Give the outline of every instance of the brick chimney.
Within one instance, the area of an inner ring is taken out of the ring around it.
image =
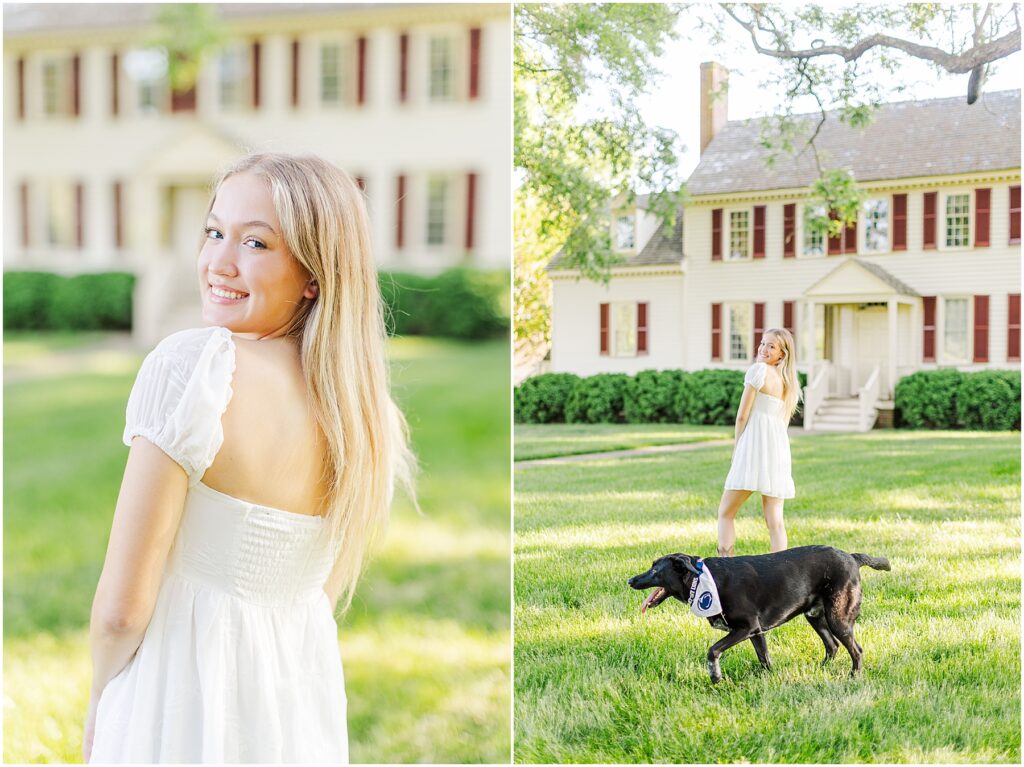
[[[705,62],[700,64],[700,141],[701,153],[726,123],[728,119],[727,98],[728,76],[728,70],[716,62]],[[718,97],[712,96],[718,92]]]

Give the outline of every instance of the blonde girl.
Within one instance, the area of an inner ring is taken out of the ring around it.
[[[94,682],[83,742],[85,759],[99,762],[347,762],[346,700],[334,612],[349,605],[367,549],[386,523],[396,480],[409,484],[413,464],[403,417],[391,399],[385,355],[385,328],[363,196],[351,177],[317,157],[259,153],[242,159],[217,180],[203,230],[197,277],[206,326],[166,337],[144,361],[128,402],[124,440],[130,450],[90,621]]]
[[[755,361],[746,373],[743,392],[735,422],[735,442],[731,465],[718,511],[718,556],[733,556],[735,540],[735,517],[740,507],[755,491],[761,493],[764,516],[769,531],[771,552],[787,549],[787,538],[783,518],[784,500],[795,496],[787,428],[800,396],[792,334],[786,329],[770,329],[764,332]]]

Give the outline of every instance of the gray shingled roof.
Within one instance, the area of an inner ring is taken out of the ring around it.
[[[857,262],[860,266],[873,274],[894,288],[899,294],[909,296],[919,296],[918,292],[891,274],[882,267],[874,263],[858,259]]]
[[[6,3],[3,9],[4,37],[48,31],[102,27],[121,27],[145,25],[155,21],[160,5],[153,3]],[[240,19],[254,17],[283,16],[352,12],[381,7],[379,3],[298,3],[215,3],[218,15],[225,19]],[[400,8],[413,4],[397,3],[383,7]]]
[[[1019,168],[1021,151],[1021,113],[1020,90],[986,93],[974,105],[968,106],[964,97],[887,104],[878,108],[870,125],[858,130],[840,122],[834,113],[829,113],[816,142],[824,167],[849,168],[857,182]],[[763,118],[728,122],[707,146],[687,185],[690,196],[807,187],[818,177],[812,151],[808,149],[796,158],[782,156],[771,170],[764,164],[769,152],[759,144]],[[799,118],[804,124],[804,137],[793,142],[800,148],[817,123],[820,115],[804,115]]]
[[[666,235],[660,226],[642,250],[627,257],[624,261],[616,263],[615,267],[654,265],[679,264],[683,258],[682,242],[683,228],[683,209],[678,209],[675,226],[670,234]],[[546,266],[547,271],[567,268],[566,263],[567,259],[563,250],[559,250]]]

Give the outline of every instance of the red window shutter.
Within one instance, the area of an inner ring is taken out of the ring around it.
[[[847,226],[844,232],[844,239],[842,253],[847,254],[852,253],[857,254],[857,223],[856,219],[852,223]]]
[[[406,179],[406,175],[397,175],[397,200],[396,223],[396,248],[400,250],[404,248],[404,221],[405,207]]]
[[[722,260],[722,230],[723,208],[712,209],[712,260]]]
[[[471,28],[470,33],[469,79],[469,99],[477,99],[479,95],[480,48],[481,38],[481,28]]]
[[[711,303],[711,357],[713,361],[717,361],[721,360],[721,313],[722,303]]]
[[[196,111],[197,96],[196,92],[197,84],[193,84],[188,90],[172,90],[171,99],[171,112]]]
[[[76,248],[81,249],[84,245],[84,185],[80,183],[76,183],[74,188],[75,204],[75,228]]]
[[[400,56],[399,69],[399,101],[403,103],[408,100],[408,63],[409,35],[403,32],[399,39]]]
[[[646,354],[648,351],[648,302],[642,302],[637,304],[637,352]]]
[[[841,254],[843,251],[843,236],[841,234],[837,236],[828,236],[827,251],[829,256]],[[829,216],[830,220],[836,220],[838,216],[835,211],[830,211]]]
[[[756,357],[756,352],[765,328],[764,315],[765,303],[753,303],[754,310],[753,349],[753,356]]]
[[[1020,327],[1020,294],[1010,294],[1008,297],[1008,331],[1007,336],[1008,340],[1007,361],[1020,361],[1021,346]]]
[[[260,105],[261,81],[261,43],[258,41],[253,41],[251,47],[252,88],[252,106],[254,110],[259,109]]]
[[[293,108],[298,108],[300,101],[300,41],[294,38],[291,44],[291,103]]]
[[[23,248],[30,248],[31,240],[29,186],[27,182],[22,182],[19,186],[21,229],[21,243]]]
[[[1009,187],[1009,241],[1012,243],[1019,243],[1021,239],[1021,185],[1017,185]]]
[[[81,56],[76,52],[71,59],[71,80],[72,102],[72,115],[79,118],[81,110]]]
[[[111,57],[111,114],[115,117],[119,115],[119,93],[120,69],[119,54],[115,52]]]
[[[120,249],[123,247],[123,214],[122,183],[118,181],[113,183],[114,240],[115,248]]]
[[[467,199],[465,241],[465,247],[466,251],[472,251],[474,246],[476,194],[476,189],[477,173],[467,173]]]
[[[937,192],[926,192],[923,196],[924,207],[923,218],[923,249],[936,249],[936,234],[937,218],[936,214],[937,204]]]
[[[783,301],[783,327],[791,333],[795,335],[795,325],[794,321],[795,307],[795,301]]]
[[[893,234],[892,247],[893,251],[905,251],[907,246],[907,194],[895,194],[893,197]]]
[[[25,55],[17,59],[17,120],[25,120]]]
[[[359,36],[357,43],[357,105],[363,105],[366,101],[366,64],[367,38],[364,36]]]
[[[987,247],[990,245],[989,236],[990,224],[991,188],[975,189],[975,247]]]
[[[756,259],[765,257],[765,228],[766,206],[763,205],[759,206],[754,206],[753,256],[752,257]]]
[[[795,228],[796,206],[794,202],[783,206],[784,220],[784,241],[783,254],[784,258],[791,258],[795,257],[796,243]]]
[[[609,303],[600,303],[599,321],[600,355],[608,355],[609,351]]]
[[[973,361],[978,362],[989,362],[988,348],[989,296],[985,295],[974,295],[974,350]]]
[[[935,333],[936,297],[932,296],[923,298],[923,361],[928,362],[935,362]]]

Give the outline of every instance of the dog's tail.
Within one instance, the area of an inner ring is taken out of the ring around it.
[[[860,553],[852,553],[851,555],[859,566],[868,566],[874,569],[879,570],[890,571],[891,567],[888,559],[881,557],[874,557]]]

